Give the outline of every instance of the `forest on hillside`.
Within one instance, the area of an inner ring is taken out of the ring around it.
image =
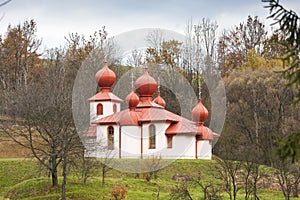
[[[226,93],[219,101],[226,100],[226,116],[220,139],[215,144],[213,152],[224,172],[223,177],[225,188],[231,199],[236,199],[237,189],[236,177],[239,171],[248,172],[245,184],[247,198],[259,199],[257,184],[260,176],[259,166],[264,165],[272,167],[278,170],[277,176],[278,182],[286,199],[299,196],[300,173],[299,160],[300,117],[299,90],[300,76],[299,57],[300,35],[299,18],[295,12],[287,11],[276,1],[264,0],[268,9],[278,28],[270,34],[259,16],[250,16],[228,30],[219,31],[217,22],[204,18],[197,22],[191,20],[186,23],[186,41],[166,40],[160,29],[150,32],[147,37],[148,47],[145,51],[133,50],[124,64],[118,54],[118,45],[106,30],[105,26],[88,36],[72,33],[65,37],[66,45],[41,51],[42,41],[37,34],[38,25],[33,18],[22,23],[8,26],[5,34],[0,37],[0,143],[13,142],[25,149],[29,149],[29,156],[37,159],[51,174],[52,186],[58,186],[58,167],[62,168],[62,199],[66,198],[67,177],[70,166],[82,167],[88,171],[91,162],[84,157],[84,149],[78,131],[73,119],[72,98],[73,87],[78,71],[86,60],[95,59],[97,63],[89,62],[98,70],[106,60],[118,77],[133,69],[145,66],[154,71],[171,77],[170,87],[163,86],[159,89],[166,102],[166,109],[178,114],[182,114],[179,100],[171,89],[172,85],[180,85],[181,80],[176,78],[175,73],[182,75],[193,89],[195,94],[200,95],[206,107],[211,112],[212,101],[210,91],[218,91],[219,82],[209,83],[205,80],[220,80],[224,85]],[[104,161],[101,166],[104,184],[105,173],[110,169]],[[210,118],[205,125],[210,126]],[[150,174],[150,180],[156,174]],[[93,78],[95,71],[90,72]]]

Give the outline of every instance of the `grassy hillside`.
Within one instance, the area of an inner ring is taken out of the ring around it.
[[[108,172],[105,188],[101,186],[101,182],[100,171],[96,171],[90,179],[88,179],[86,184],[83,184],[79,174],[73,170],[69,176],[67,187],[67,195],[69,199],[111,199],[110,192],[116,184],[125,186],[128,192],[126,199],[132,200],[137,199],[156,199],[159,193],[159,199],[169,199],[171,189],[182,184],[171,179],[174,174],[185,174],[196,180],[200,173],[203,178],[210,180],[216,185],[221,181],[214,178],[216,172],[215,167],[216,163],[214,160],[210,161],[198,160],[178,160],[158,172],[158,179],[148,182],[143,178],[136,178],[136,174],[132,174],[119,172],[113,170]],[[47,177],[47,173],[34,161],[29,159],[0,159],[0,198],[21,199],[59,199],[60,195],[60,188],[51,188],[51,180]],[[259,191],[260,199],[284,199],[280,191],[273,191],[264,189]],[[193,199],[200,199],[202,196],[201,188],[196,184],[188,181],[187,186]],[[239,191],[239,199],[244,199],[243,190]],[[223,199],[229,199],[227,193],[222,193]]]

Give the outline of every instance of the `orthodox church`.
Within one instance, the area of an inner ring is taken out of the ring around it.
[[[158,85],[155,79],[149,75],[147,68],[143,75],[138,78],[134,84],[135,92],[133,89],[125,99],[128,105],[127,109],[121,111],[121,99],[111,92],[111,88],[116,80],[116,74],[105,64],[103,68],[96,73],[95,78],[98,85],[101,89],[99,93],[89,98],[90,106],[90,125],[86,135],[85,146],[90,149],[94,149],[85,155],[88,157],[97,157],[99,158],[108,156],[116,158],[146,158],[152,156],[158,156],[169,159],[211,159],[212,153],[212,141],[220,135],[212,132],[208,127],[203,125],[204,121],[208,118],[208,111],[199,99],[198,103],[193,109],[191,113],[193,121],[173,113],[165,109],[166,103],[159,93],[156,98],[152,99],[153,95],[157,92]]]

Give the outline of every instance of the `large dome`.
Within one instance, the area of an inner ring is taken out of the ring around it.
[[[193,109],[192,112],[192,117],[195,122],[203,123],[208,117],[208,111],[204,105],[203,106],[202,101],[200,97],[198,103]]]
[[[105,63],[104,67],[96,73],[95,77],[96,83],[97,81],[99,88],[100,86],[101,90],[103,89],[110,89],[112,87],[116,80],[116,76],[114,72],[110,69],[108,67],[106,63]]]
[[[148,70],[146,69],[143,75],[136,80],[134,85],[136,89],[136,92],[142,97],[152,97],[153,95],[156,91],[158,87],[158,85],[154,78],[152,77],[148,74]]]

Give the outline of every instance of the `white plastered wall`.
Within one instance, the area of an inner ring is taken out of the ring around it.
[[[116,106],[117,110],[115,111],[119,112],[121,107],[120,103],[116,102],[106,101],[98,101],[96,102],[90,102],[90,122],[93,122],[101,118],[105,117],[114,113],[113,110],[113,105],[116,104],[117,108]],[[103,115],[96,115],[97,110],[97,106],[100,102],[103,106]]]
[[[164,154],[166,158],[187,159],[194,159],[195,157],[195,151],[196,153],[195,144],[196,140],[194,135],[192,134],[178,134],[173,136],[173,141],[172,148],[167,148],[164,150]]]
[[[153,156],[161,156],[165,158],[165,155],[163,155],[164,151],[167,147],[167,141],[165,133],[166,130],[170,124],[169,122],[155,122],[151,123],[144,123],[142,126],[143,138],[142,136],[143,150],[143,158],[145,158]],[[156,148],[154,149],[150,149],[149,146],[149,127],[152,123],[155,127],[156,135]]]
[[[197,155],[198,153],[198,159],[211,159],[212,155],[212,145],[210,141],[208,140],[199,140],[201,141],[197,141],[198,148],[197,151],[198,149]]]
[[[97,151],[97,156],[95,156],[101,158],[105,157],[108,157],[119,158],[119,126],[117,125],[103,125],[99,126],[98,124],[97,129],[97,137],[96,141],[99,145],[100,148]],[[114,129],[114,150],[108,150],[107,145],[108,147],[108,135],[107,130],[109,126],[112,126]]]
[[[121,157],[124,158],[140,158],[141,156],[141,127],[139,126],[121,126],[121,133],[122,131],[121,140]]]

